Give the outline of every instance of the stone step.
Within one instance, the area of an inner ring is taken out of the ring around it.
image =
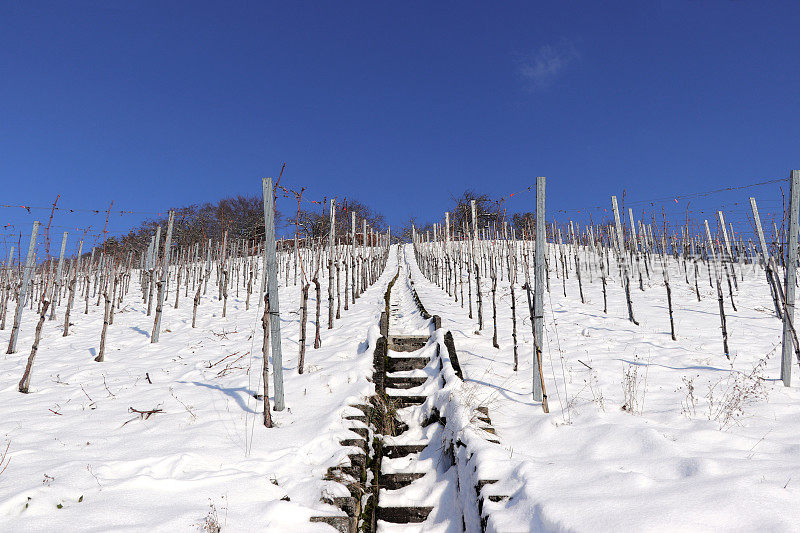
[[[422,385],[429,379],[425,376],[413,377],[408,376],[404,377],[400,376],[396,377],[390,376],[386,376],[385,385],[388,388],[407,389]]]
[[[327,516],[325,517],[311,517],[309,522],[325,523],[331,526],[339,533],[351,533],[357,530],[357,518],[344,516]]]
[[[386,371],[387,373],[421,369],[426,367],[430,361],[430,359],[425,357],[388,357],[387,360]],[[388,379],[391,376],[387,376]]]
[[[377,519],[393,523],[417,523],[424,522],[433,509],[433,507],[382,507],[378,506],[377,511]]]
[[[409,485],[414,481],[424,476],[424,473],[380,473],[380,486],[388,490],[394,490],[403,488]]]
[[[390,335],[388,338],[388,349],[392,351],[401,352],[407,352],[419,350],[427,345],[429,338],[428,336],[404,335]]]
[[[421,405],[427,400],[427,396],[421,395],[391,395],[387,394],[388,397],[392,402],[396,409],[417,405]]]
[[[346,420],[354,420],[359,421],[365,424],[365,425],[368,424],[368,417],[365,415],[348,415],[343,417]]]
[[[427,447],[427,444],[410,444],[408,445],[383,445],[382,450],[383,456],[389,458],[395,458],[404,457],[413,453],[419,453]]]
[[[367,452],[367,445],[366,440],[358,438],[360,439],[345,439],[340,441],[340,446],[352,446],[361,448],[365,452]]]
[[[362,439],[367,440],[369,435],[369,429],[366,427],[353,427],[351,428],[347,428],[351,431],[359,435]]]

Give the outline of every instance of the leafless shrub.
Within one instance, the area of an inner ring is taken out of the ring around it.
[[[169,387],[169,391],[172,397],[184,407],[187,412],[191,417],[193,421],[197,421],[197,416],[194,410],[194,406],[188,405],[178,398],[174,391],[173,387]]]
[[[202,533],[221,533],[223,526],[220,521],[217,509],[213,501],[209,500],[209,511],[200,523],[196,524]],[[223,505],[223,510],[227,512],[227,507]]]
[[[764,357],[758,361],[754,367],[747,373],[731,371],[726,378],[720,380],[710,385],[706,398],[708,402],[708,419],[716,421],[719,425],[720,430],[728,429],[732,424],[738,424],[745,412],[746,407],[766,398],[768,393],[764,385],[764,378],[763,373],[768,357]]]
[[[605,410],[604,403],[604,399],[603,395],[602,390],[599,385],[596,371],[592,370],[588,379],[589,380],[585,380],[588,387],[592,395],[593,402],[597,404],[599,408],[603,411]]]
[[[682,378],[683,385],[677,389],[678,391],[685,390],[685,397],[681,403],[682,408],[681,413],[690,418],[696,417],[697,398],[695,395],[695,388],[694,381],[697,376],[690,378],[683,376]]]
[[[640,361],[638,355],[634,355],[634,363],[626,363],[627,365],[623,370],[623,387],[624,401],[621,409],[632,414],[641,414],[644,406],[645,399],[647,388],[647,379],[649,368],[649,360],[644,366]],[[643,365],[645,368],[644,375],[639,371]]]
[[[709,383],[708,388],[702,398],[706,405],[706,409],[703,416],[709,420],[717,422],[720,430],[726,430],[734,424],[738,425],[745,414],[747,407],[767,398],[768,392],[765,386],[764,370],[769,356],[760,359],[749,372],[742,372],[731,369],[725,376]],[[690,378],[684,376],[682,379],[683,385],[677,389],[684,392],[684,398],[681,403],[682,407],[682,413],[689,418],[697,418],[697,405],[701,402],[697,395],[697,388],[694,382],[697,376]]]
[[[635,413],[637,406],[637,389],[639,381],[638,374],[638,365],[628,364],[623,371],[623,389],[624,401],[621,409],[630,413]]]

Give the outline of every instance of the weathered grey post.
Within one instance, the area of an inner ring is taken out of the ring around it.
[[[169,259],[174,217],[174,211],[170,211],[169,215],[168,226],[164,249],[164,261],[162,273],[162,278],[158,285],[158,298],[154,323],[151,339],[151,343],[157,343],[159,339],[160,328],[162,312],[164,300],[165,285],[168,277],[169,267]]]
[[[455,292],[455,280],[456,272],[453,257],[450,230],[450,225],[449,212],[445,212],[445,251],[448,268],[448,279],[447,284],[448,295],[453,295]],[[455,301],[458,302],[458,297],[456,292],[455,297]],[[451,288],[451,279],[453,284]]]
[[[161,228],[160,224],[157,228],[151,257],[149,278],[147,316],[150,316],[152,307],[152,300],[155,283],[155,271],[160,242]],[[94,253],[94,248],[91,252]]]
[[[355,211],[351,211],[351,268],[352,266],[351,281],[352,301],[355,305],[355,300],[358,296],[356,288],[357,269],[356,268],[356,216]]]
[[[278,293],[278,270],[275,239],[274,202],[273,184],[271,178],[262,178],[264,212],[265,234],[265,243],[264,266],[265,272],[268,277],[267,286],[267,294],[269,305],[271,341],[273,364],[274,400],[274,411],[280,411],[284,409],[284,394],[282,370],[282,359],[280,321],[280,311]]]
[[[765,239],[757,207],[756,201],[754,197],[750,197],[750,202],[758,239],[762,254],[763,264],[765,271],[766,279],[771,291],[777,316],[782,319],[783,313],[780,303],[780,288],[775,285],[779,285],[776,274],[772,269],[772,261]]]
[[[621,223],[617,200],[616,196],[612,196],[612,206],[615,219],[616,235],[616,242],[620,259],[623,267],[624,283],[624,287],[626,294],[627,303],[629,315],[629,320],[638,326],[638,322],[634,319],[632,304],[630,286],[630,277],[626,257],[624,241],[624,235]]]
[[[543,392],[542,364],[543,342],[543,291],[545,280],[545,248],[546,244],[545,219],[545,177],[537,177],[536,192],[536,216],[534,256],[534,348],[533,373],[533,401],[543,401],[543,406],[546,410]]]
[[[738,291],[738,284],[736,278],[736,273],[733,265],[734,263],[734,259],[727,230],[726,228],[724,216],[721,210],[718,210],[717,213],[719,224],[720,224],[724,241],[724,245],[728,262],[730,264],[730,268],[733,273],[733,277],[734,285]]]
[[[334,273],[333,269],[335,242],[335,199],[330,199],[330,219],[329,242],[329,257],[328,264],[329,276],[328,297],[329,301],[328,318],[328,329],[333,329],[334,313]]]
[[[367,231],[367,223],[366,219],[362,219],[362,269],[361,288],[360,292],[363,293],[367,289],[368,271],[368,264]]]
[[[53,304],[50,309],[50,320],[55,320],[56,316],[56,309],[55,302],[57,297],[60,301],[61,289],[61,274],[64,268],[64,253],[67,248],[67,236],[68,234],[65,230],[63,239],[61,239],[61,253],[58,257],[58,266],[56,269],[56,281],[53,285],[53,299],[52,297]]]
[[[791,174],[790,187],[790,208],[788,233],[788,258],[785,271],[785,306],[783,324],[781,378],[785,386],[790,386],[791,380],[791,354],[793,350],[793,339],[792,330],[793,326],[797,257],[798,235],[798,217],[800,213],[800,170],[793,170]]]
[[[482,330],[483,325],[482,304],[482,298],[480,286],[480,260],[477,255],[482,251],[478,242],[478,234],[477,217],[476,204],[475,200],[471,200],[472,232],[473,233],[471,242],[472,246],[472,260],[474,264],[476,289],[477,308],[478,320],[478,329]]]
[[[65,311],[63,336],[68,336],[70,315],[73,305],[78,274],[81,266],[81,262],[83,243],[83,239],[81,239],[79,243],[79,249],[74,264],[74,271],[71,279],[68,284],[69,288],[69,295]]]
[[[40,221],[34,221],[29,246],[27,257],[23,273],[22,283],[19,290],[19,294],[8,348],[6,353],[11,354],[16,352],[16,346],[21,320],[22,310],[26,301],[26,296],[28,284],[34,265],[35,246],[40,225]]]
[[[13,260],[14,246],[10,246],[8,261],[5,266],[6,273],[5,274],[6,290],[3,295],[2,303],[0,306],[0,330],[5,330],[5,326],[7,314],[7,309],[8,303],[11,297],[11,282],[12,278],[11,267]]]

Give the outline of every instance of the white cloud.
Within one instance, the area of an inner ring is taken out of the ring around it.
[[[521,59],[519,63],[519,72],[522,77],[530,82],[533,90],[546,88],[573,62],[579,58],[578,50],[571,42],[562,41],[556,44],[550,44],[542,46],[535,52]]]

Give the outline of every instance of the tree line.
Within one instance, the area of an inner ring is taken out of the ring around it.
[[[241,239],[259,241],[264,238],[264,213],[263,200],[260,195],[246,196],[239,195],[224,198],[214,203],[193,204],[172,209],[175,213],[173,233],[173,243],[190,244],[209,240],[221,241],[226,231],[229,239]],[[317,240],[327,235],[330,227],[329,202],[308,203],[309,207],[300,207],[302,203],[288,215],[276,210],[275,216],[276,224],[284,238],[293,238]],[[105,254],[112,255],[146,248],[158,226],[166,228],[168,220],[168,212],[162,215],[145,220],[124,235],[108,237],[104,243]],[[383,231],[387,228],[384,216],[363,203],[355,200],[337,201],[335,221],[338,236],[350,234],[351,213],[355,212],[359,225],[365,218],[369,226],[377,231]]]

